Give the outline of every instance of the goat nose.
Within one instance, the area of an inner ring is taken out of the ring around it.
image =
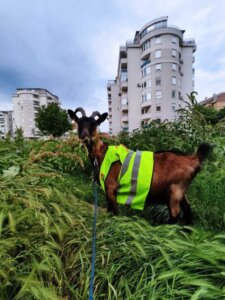
[[[80,138],[82,139],[86,139],[84,138],[89,137],[89,134],[87,130],[84,130],[81,134]]]

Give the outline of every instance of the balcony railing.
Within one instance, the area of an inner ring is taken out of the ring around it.
[[[151,106],[151,100],[147,100],[149,101],[145,101],[141,103],[141,107],[146,107]]]
[[[121,120],[123,121],[121,122],[128,122],[128,115],[124,115],[126,116],[122,116]]]

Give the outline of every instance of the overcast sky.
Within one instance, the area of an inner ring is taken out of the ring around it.
[[[202,100],[206,97],[218,92],[225,91],[225,1],[221,0],[121,0],[81,0],[1,0],[0,5],[0,110],[12,109],[12,103],[11,96],[17,88],[23,88],[30,87],[45,88],[60,98],[63,107],[73,109],[79,106],[85,107],[88,112],[96,109],[102,112],[107,111],[107,95],[106,90],[107,80],[115,78],[117,67],[119,46],[134,37],[135,31],[140,29],[143,25],[155,18],[162,16],[169,16],[168,23],[185,30],[184,38],[195,38],[197,46],[195,65],[195,90],[199,93],[198,100]]]

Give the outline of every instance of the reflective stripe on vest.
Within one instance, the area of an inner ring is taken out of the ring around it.
[[[153,152],[141,151],[134,152],[127,149],[124,146],[120,145],[117,147],[113,146],[112,147],[107,155],[106,151],[106,159],[104,158],[103,162],[101,167],[100,174],[106,169],[109,171],[111,164],[115,161],[115,157],[118,157],[122,165],[120,173],[118,180],[119,182],[119,186],[116,197],[119,204],[128,205],[135,209],[142,210],[144,209],[145,202],[151,183],[153,168]],[[105,190],[104,182],[107,176],[107,173],[106,176],[100,176],[100,182],[103,187],[103,190]],[[110,161],[110,157],[112,157],[112,163],[106,168],[106,166]],[[113,154],[113,150],[116,152]]]

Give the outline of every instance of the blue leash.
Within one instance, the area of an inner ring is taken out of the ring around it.
[[[97,184],[95,178],[94,179],[94,213],[93,228],[92,247],[92,263],[91,270],[90,285],[89,300],[93,300],[94,279],[95,268],[96,250],[96,223],[97,219],[98,201]],[[94,166],[97,170],[98,161],[95,159],[94,164]],[[94,175],[95,177],[95,174]]]

